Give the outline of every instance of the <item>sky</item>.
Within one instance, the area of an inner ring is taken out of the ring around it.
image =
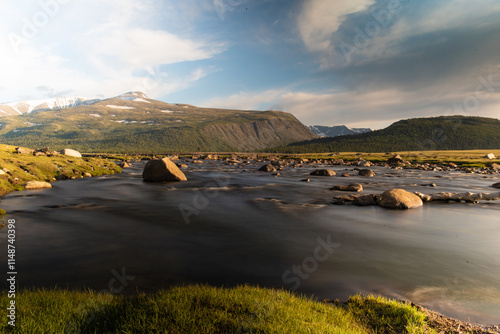
[[[0,0],[0,102],[4,102],[65,96],[100,98],[116,96],[129,91],[142,91],[152,98],[171,103],[185,103],[205,107],[287,111],[307,125],[343,125],[379,129],[401,119],[447,115],[462,115],[500,118],[500,0],[183,0],[34,0],[14,1]]]

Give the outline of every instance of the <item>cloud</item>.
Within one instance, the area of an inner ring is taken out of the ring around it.
[[[152,30],[137,28],[127,30],[117,29],[107,33],[100,38],[91,39],[89,44],[93,51],[103,58],[113,59],[118,62],[113,65],[123,68],[132,67],[144,67],[148,66],[172,64],[187,61],[192,61],[210,58],[223,50],[223,45],[209,45],[204,42],[188,40],[162,30]]]
[[[9,24],[0,25],[0,70],[3,74],[0,78],[0,95],[5,101],[53,96],[56,92],[68,92],[72,94],[92,97],[96,95],[113,96],[140,86],[145,87],[153,97],[158,97],[179,89],[184,89],[194,82],[213,72],[209,67],[197,65],[194,69],[190,69],[181,77],[173,77],[165,72],[165,65],[209,59],[225,50],[225,43],[208,38],[202,34],[195,35],[192,26],[181,29],[163,24],[163,18],[160,12],[167,3],[156,0],[136,1],[130,0],[90,0],[86,2],[70,2],[52,7],[50,14],[40,3],[32,3],[27,6],[13,8],[14,18],[9,18]],[[28,38],[23,33],[23,23],[37,15],[45,16],[49,19]],[[14,33],[25,39],[16,51],[7,37]],[[4,11],[0,18],[8,18]],[[47,87],[41,90],[35,87]]]
[[[335,1],[325,0],[305,0],[301,14],[298,18],[298,25],[299,31],[304,43],[309,51],[318,52],[327,52],[331,51],[331,35],[336,32],[348,14],[356,13],[365,9],[376,1],[372,0],[339,0]]]
[[[374,0],[339,0],[335,1],[325,0],[306,0],[303,5],[302,11],[298,17],[298,29],[301,37],[308,51],[320,54],[323,62],[327,63],[334,53],[334,45],[332,37],[346,19],[347,15],[359,12],[366,9],[376,1]]]
[[[443,115],[454,115],[481,116],[498,118],[500,106],[500,65],[494,73],[478,76],[472,84],[467,84],[457,91],[434,91],[430,89],[424,92],[420,91],[405,91],[397,88],[383,89],[374,89],[367,91],[346,91],[340,92],[332,91],[320,93],[299,91],[290,91],[286,89],[277,89],[258,92],[244,92],[225,97],[219,97],[208,100],[202,105],[225,108],[266,110],[270,109],[290,112],[306,125],[346,125],[354,127],[370,127],[376,129],[384,128],[399,120],[418,117],[431,117]]]
[[[276,90],[272,89],[267,91],[257,92],[242,92],[225,97],[214,97],[202,103],[203,106],[218,108],[220,108],[250,110],[261,110],[263,106],[270,106],[269,107],[278,101],[281,96],[287,92],[283,89],[278,89]]]

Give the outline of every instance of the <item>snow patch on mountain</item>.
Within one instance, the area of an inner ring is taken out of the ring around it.
[[[82,105],[90,105],[107,99],[101,99],[81,97],[60,97],[56,98],[53,98],[12,102],[1,104],[0,102],[0,111],[2,114],[11,115],[30,113],[45,110],[54,110],[71,107],[76,107]],[[136,91],[134,92],[130,92],[114,97],[116,98],[128,101],[151,103],[147,95],[141,92]],[[123,108],[119,109],[136,109],[131,107]]]
[[[117,109],[135,109],[134,107],[126,106],[110,105],[106,105],[107,107]]]
[[[81,97],[59,97],[61,98],[56,98],[36,100],[31,100],[15,102],[5,103],[4,105],[10,107],[19,114],[30,113],[34,111],[43,110],[48,110],[59,109],[69,107],[73,107],[81,105],[88,105],[100,101],[97,99],[93,99]]]

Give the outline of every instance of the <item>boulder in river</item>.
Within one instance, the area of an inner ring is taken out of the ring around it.
[[[118,166],[122,168],[127,168],[131,167],[131,164],[127,163],[129,162],[123,161],[119,163]]]
[[[372,177],[376,175],[377,174],[373,171],[369,169],[361,169],[363,170],[359,170],[359,175],[361,176]]]
[[[330,169],[318,169],[310,173],[310,175],[319,176],[334,176],[336,175],[335,171],[334,171]]]
[[[500,190],[500,182],[496,183],[491,186],[494,188],[499,188]]]
[[[29,181],[25,184],[24,188],[28,190],[35,189],[52,188],[52,186],[50,183],[42,181]]]
[[[269,172],[275,172],[277,171],[275,167],[270,164],[266,164],[262,166],[258,169],[258,171]]]
[[[356,184],[342,185],[334,186],[330,189],[333,190],[346,191],[359,192],[363,191],[363,186],[360,184],[354,183]]]
[[[386,208],[395,209],[408,209],[420,207],[423,205],[422,199],[416,195],[403,189],[394,189],[383,192],[377,199],[377,204],[382,207]]]
[[[183,172],[168,158],[164,158],[160,160],[151,160],[145,165],[142,176],[143,176],[143,181],[155,182],[172,181],[187,181],[187,179]]]
[[[400,155],[399,154],[390,158],[386,161],[389,165],[393,165],[404,164],[404,161]]]
[[[66,149],[68,148],[61,150],[61,154],[74,157],[78,157],[80,158],[83,156],[78,151],[71,149]]]

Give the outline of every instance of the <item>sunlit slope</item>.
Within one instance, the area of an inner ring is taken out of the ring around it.
[[[235,151],[256,150],[317,137],[291,114],[278,111],[251,111],[201,108],[189,105],[165,103],[142,96],[129,100],[119,97],[102,100],[92,104],[52,110],[38,111],[21,115],[0,118],[0,141],[8,144],[32,147],[49,147],[53,149],[60,149],[68,146],[84,152],[129,152],[152,153],[175,151],[195,151],[199,149],[203,151]]]

